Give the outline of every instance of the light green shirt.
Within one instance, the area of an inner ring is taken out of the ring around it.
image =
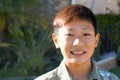
[[[47,73],[36,78],[35,80],[72,80],[72,77],[69,73],[65,65],[64,61],[62,61],[60,65],[60,66],[53,70]],[[90,78],[89,80],[120,80],[118,77],[111,73],[103,69],[98,67],[97,65],[96,67],[95,61],[92,61],[93,65],[93,69],[91,73]]]

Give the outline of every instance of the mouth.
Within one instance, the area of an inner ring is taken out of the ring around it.
[[[71,54],[80,55],[82,55],[86,53],[86,51],[71,51]]]

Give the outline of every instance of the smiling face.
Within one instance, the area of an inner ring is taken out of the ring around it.
[[[61,51],[63,56],[66,63],[69,63],[80,64],[87,61],[90,61],[90,59],[94,52],[95,47],[97,47],[98,42],[99,38],[99,34],[96,34],[95,36],[95,32],[92,24],[89,22],[85,20],[74,20],[76,21],[72,21],[65,25],[60,28],[59,28],[58,32],[59,30],[58,34],[54,33],[52,35],[53,40],[57,48],[60,48]]]

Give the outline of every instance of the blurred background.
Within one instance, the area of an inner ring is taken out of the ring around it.
[[[99,45],[94,54],[93,58],[97,60],[99,66],[114,73],[120,77],[120,0],[0,0],[0,80],[31,80],[37,76],[38,76],[53,69],[58,66],[62,58],[60,51],[60,50],[55,48],[53,42],[51,38],[51,34],[53,31],[53,27],[52,22],[54,17],[58,10],[67,5],[72,4],[82,4],[90,8],[95,14],[97,18],[99,27],[99,31],[101,35]]]

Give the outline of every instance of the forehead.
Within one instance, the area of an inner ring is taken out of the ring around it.
[[[61,27],[62,28],[69,29],[67,30],[72,31],[76,28],[78,28],[84,30],[94,30],[94,28],[91,22],[84,20],[72,20],[72,21],[66,24]]]

